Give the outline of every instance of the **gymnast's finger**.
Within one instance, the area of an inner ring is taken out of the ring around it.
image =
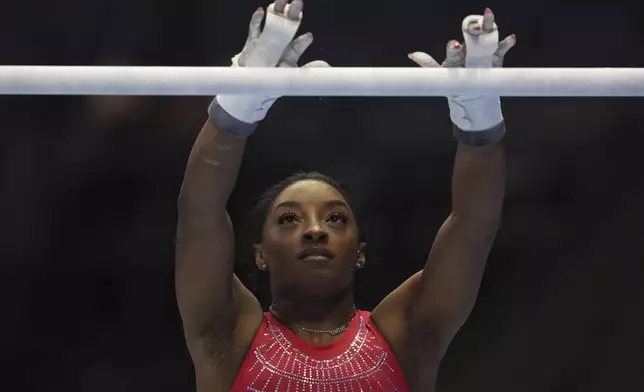
[[[285,11],[287,3],[287,0],[275,0],[274,5],[274,9],[273,7],[274,12],[280,15],[283,15]]]
[[[313,35],[310,33],[306,33],[293,40],[286,49],[282,58],[282,63],[290,67],[296,67],[300,57],[308,48],[312,44],[313,40]]]
[[[249,32],[248,39],[250,40],[255,39],[259,37],[261,33],[261,24],[264,17],[264,10],[260,6],[253,14],[249,26]]]
[[[316,60],[311,62],[310,62],[302,66],[301,68],[328,68],[332,66],[325,61],[320,60]]]
[[[490,8],[486,8],[484,12],[482,24],[482,29],[484,33],[488,33],[493,31],[494,27],[494,15]]]
[[[500,42],[499,43],[497,51],[495,53],[496,56],[500,56],[501,57],[505,56],[507,52],[515,46],[516,42],[516,35],[512,34]]]
[[[471,35],[476,36],[480,35],[482,33],[482,29],[481,22],[482,24],[482,19],[480,16],[476,15],[472,15],[467,18],[466,19],[466,24],[464,28],[464,32]]]
[[[408,58],[413,61],[420,66],[425,68],[440,67],[440,64],[434,60],[431,56],[426,53],[422,52],[416,52],[408,54]]]
[[[461,43],[456,40],[452,40],[447,43],[445,60],[442,66],[448,68],[459,67],[464,64],[464,55],[465,57],[464,47]]]
[[[313,42],[313,33],[306,33],[293,40],[287,49],[287,51],[290,51],[296,55],[298,59],[310,46]]]
[[[294,0],[290,5],[287,15],[288,18],[296,21],[300,19],[300,16],[303,10],[303,4],[302,0]]]

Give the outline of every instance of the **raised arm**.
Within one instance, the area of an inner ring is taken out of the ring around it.
[[[245,145],[245,139],[223,131],[209,121],[202,129],[194,145],[189,158],[178,203],[178,217],[176,255],[176,271],[175,278],[177,299],[184,326],[185,337],[191,347],[194,339],[231,330],[238,310],[233,299],[233,289],[238,283],[233,284],[234,239],[232,225],[226,211],[226,202],[235,184]]]
[[[175,279],[177,300],[182,318],[187,343],[195,365],[209,359],[215,359],[220,366],[224,360],[223,355],[238,329],[258,327],[261,321],[262,311],[256,299],[233,274],[234,246],[233,228],[226,210],[226,204],[236,182],[247,138],[263,118],[277,97],[240,95],[242,96],[217,96],[208,109],[209,119],[199,134],[190,154],[178,203],[178,218]],[[279,0],[269,7],[264,31],[259,28],[266,12],[260,8],[253,15],[248,39],[242,52],[233,58],[233,66],[295,66],[300,56],[312,42],[312,36],[307,34],[293,40],[301,19],[302,2],[298,0],[289,5],[286,0]],[[313,66],[327,65],[317,61]]]
[[[437,234],[422,274],[419,278],[419,292],[410,304],[411,314],[411,326],[419,329],[418,333],[429,333],[443,351],[468,317],[475,303],[487,259],[501,222],[502,208],[505,192],[505,147],[502,139],[505,133],[505,129],[499,97],[487,96],[473,97],[450,97],[448,101],[456,138],[459,142],[452,176],[452,212]],[[494,16],[488,8],[483,16],[469,16],[463,21],[464,45],[454,41],[448,43],[447,58],[443,66],[462,66],[476,68],[501,66],[504,55],[515,44],[515,36],[510,36],[499,44],[497,27],[494,22]],[[412,55],[422,64],[422,55]]]
[[[486,262],[501,221],[503,200],[505,192],[505,148],[502,140],[505,130],[499,97],[488,96],[448,97],[451,116],[458,145],[452,177],[452,212],[437,234],[423,270],[411,278],[385,299],[373,315],[393,337],[393,345],[401,345],[405,356],[417,365],[409,382],[413,385],[432,385],[436,375],[429,369],[436,369],[449,344],[469,315],[475,303]],[[447,58],[443,66],[489,67],[500,66],[504,55],[514,45],[515,39],[513,35],[499,43],[497,29],[491,11],[486,10],[485,16],[470,16],[463,21],[465,45],[452,41],[448,43]],[[439,66],[429,55],[418,52],[410,55],[411,59],[426,67]],[[381,316],[380,312],[396,321],[398,325],[392,325]]]

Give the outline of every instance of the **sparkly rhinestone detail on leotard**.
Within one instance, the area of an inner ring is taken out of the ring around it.
[[[284,327],[268,317],[262,334],[256,341],[240,373],[238,382],[232,391],[259,392],[355,392],[362,391],[385,392],[407,392],[407,387],[395,359],[388,348],[381,344],[378,335],[367,324],[365,317],[361,312],[356,319],[357,323],[355,337],[345,343],[344,349],[335,355],[322,360],[316,349],[303,350],[295,346],[285,334]]]

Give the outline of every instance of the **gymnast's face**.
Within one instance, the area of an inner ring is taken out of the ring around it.
[[[313,180],[302,180],[283,190],[270,208],[263,229],[262,243],[255,246],[255,257],[257,266],[262,270],[270,272],[272,289],[298,293],[318,295],[330,295],[351,286],[354,271],[364,265],[365,259],[363,250],[365,245],[358,242],[358,229],[353,212],[341,193],[325,182]]]

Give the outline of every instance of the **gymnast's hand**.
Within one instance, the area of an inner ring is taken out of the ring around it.
[[[501,67],[506,53],[516,44],[516,38],[513,34],[499,42],[498,26],[495,24],[493,12],[488,7],[482,15],[470,15],[464,19],[461,26],[464,38],[463,45],[455,39],[447,43],[446,58],[441,66],[451,68],[457,67],[478,68]],[[459,129],[466,131],[479,131],[491,129],[503,122],[499,97],[489,96],[460,96],[456,97],[448,97],[451,119]],[[410,59],[422,67],[441,67],[428,53],[416,52],[408,55]]]
[[[302,0],[293,0],[290,4],[285,0],[277,0],[267,8],[266,12],[261,8],[255,11],[250,22],[248,38],[241,52],[232,58],[232,67],[296,67],[300,57],[313,42],[313,35],[308,33],[293,39],[298,29],[303,16],[303,5]],[[271,106],[280,97],[261,95],[219,95],[209,110],[212,119],[213,106],[218,106],[231,116],[240,121],[247,124],[254,124],[264,119]],[[303,66],[306,67],[330,67],[325,61],[314,61]],[[263,32],[260,25],[266,15],[266,22]],[[245,127],[245,133],[252,132],[253,128]]]

